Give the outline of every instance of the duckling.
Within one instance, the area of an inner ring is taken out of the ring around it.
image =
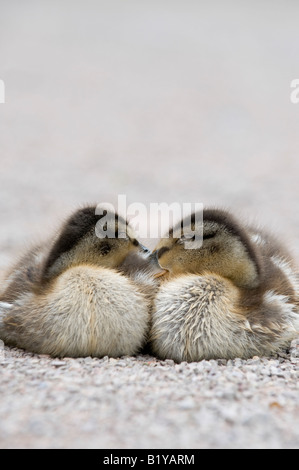
[[[299,277],[290,255],[273,237],[256,228],[242,224],[233,217],[228,211],[215,209],[204,209],[203,216],[201,246],[195,244],[194,233],[196,217],[194,213],[188,226],[186,219],[169,231],[168,238],[161,239],[154,253],[164,271],[159,289],[154,302],[150,340],[152,352],[162,359],[169,358],[177,362],[219,358],[232,359],[237,357],[246,359],[255,355],[268,356],[288,347],[290,342],[299,335]]]
[[[95,207],[90,206],[78,210],[69,217],[52,240],[30,249],[8,273],[0,297],[0,337],[7,345],[16,346],[36,353],[62,357],[107,356],[134,355],[142,348],[147,338],[150,317],[149,311],[151,291],[155,285],[155,281],[146,274],[146,257],[143,257],[143,270],[135,270],[126,268],[122,269],[127,256],[142,257],[145,250],[138,241],[132,229],[124,219],[107,211],[101,216],[95,214]],[[95,228],[98,223],[104,222],[104,215],[106,221],[103,230],[113,220],[115,224],[115,238],[98,238]]]

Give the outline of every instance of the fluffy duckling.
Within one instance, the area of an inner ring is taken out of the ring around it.
[[[146,340],[149,326],[149,313],[150,299],[155,284],[146,271],[146,257],[142,258],[141,264],[143,269],[130,270],[127,266],[121,270],[128,256],[138,259],[145,250],[138,242],[132,229],[123,218],[106,212],[101,216],[95,214],[95,207],[86,207],[75,212],[64,224],[53,240],[30,250],[10,271],[7,275],[4,288],[0,296],[0,337],[6,344],[26,349],[36,353],[62,357],[95,356],[100,357],[106,355],[114,357],[122,355],[132,355],[141,349]],[[103,222],[103,231],[111,221],[115,223],[115,238],[99,238],[94,227]]]
[[[153,352],[161,358],[170,358],[178,362],[217,358],[249,358],[255,355],[267,356],[289,346],[290,342],[299,335],[299,286],[298,275],[289,254],[270,236],[257,229],[241,225],[231,214],[225,211],[212,209],[203,211],[202,238],[202,245],[193,247],[195,215],[189,225],[189,235],[187,223],[183,221],[169,232],[169,237],[161,240],[155,250],[160,266],[165,270],[154,304],[150,340]]]

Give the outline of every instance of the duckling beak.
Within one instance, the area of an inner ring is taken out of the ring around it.
[[[162,271],[155,274],[154,277],[156,279],[162,277],[166,274],[170,272],[169,271],[165,269],[162,269]]]
[[[162,277],[169,272],[169,271],[161,267],[158,260],[158,254],[157,250],[156,250],[152,252],[150,256],[152,264],[156,267],[154,268],[158,271],[152,276],[156,279]]]

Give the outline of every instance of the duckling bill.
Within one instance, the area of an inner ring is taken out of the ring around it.
[[[150,303],[156,283],[149,274],[146,258],[142,255],[145,250],[139,243],[130,225],[124,220],[116,215],[115,238],[97,238],[95,231],[95,227],[101,216],[95,214],[95,206],[81,208],[69,217],[53,239],[28,251],[23,257],[7,274],[4,288],[0,296],[0,338],[8,345],[16,346],[33,352],[62,357],[94,356],[101,357],[107,355],[113,357],[136,354],[143,346],[147,339],[150,317]],[[134,263],[125,267],[126,258],[134,256],[135,262],[141,254],[142,260],[140,268],[133,269]]]
[[[290,255],[273,237],[254,227],[244,225],[235,219],[229,212],[215,209],[210,209],[203,212],[203,239],[201,248],[185,249],[186,240],[190,243],[191,237],[181,231],[181,237],[174,238],[173,233],[178,234],[178,228],[169,232],[168,237],[161,240],[155,250],[160,266],[165,271],[154,303],[150,339],[153,352],[160,358],[169,358],[179,362],[216,358],[249,358],[255,355],[268,356],[288,347],[291,341],[299,335],[299,290],[298,273]],[[182,220],[180,227],[186,227]],[[194,231],[194,223],[189,227]]]

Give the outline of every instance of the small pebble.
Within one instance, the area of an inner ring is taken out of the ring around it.
[[[67,364],[66,361],[58,360],[54,360],[49,363],[53,366],[58,367],[65,366]]]

